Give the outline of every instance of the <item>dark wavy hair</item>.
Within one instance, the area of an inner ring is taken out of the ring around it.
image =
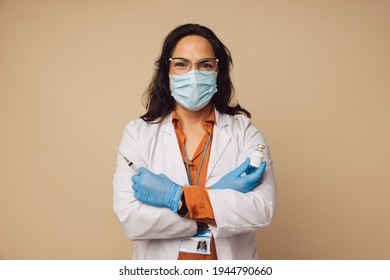
[[[230,71],[233,65],[231,54],[227,47],[219,40],[212,30],[204,26],[197,24],[186,24],[178,27],[169,33],[165,39],[160,57],[155,63],[156,67],[154,75],[151,82],[144,93],[143,98],[144,104],[147,111],[141,118],[147,122],[161,122],[163,118],[174,110],[175,106],[174,98],[171,96],[171,92],[169,84],[169,75],[170,63],[169,59],[172,55],[175,48],[180,39],[187,36],[194,35],[203,37],[209,41],[213,49],[216,56],[219,60],[218,65],[218,70],[217,85],[218,91],[213,97],[211,101],[215,107],[219,112],[231,115],[240,114],[244,114],[250,118],[251,114],[237,103],[233,106],[231,103],[234,93],[234,88],[230,76]]]

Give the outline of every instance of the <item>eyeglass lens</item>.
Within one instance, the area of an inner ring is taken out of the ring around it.
[[[189,60],[185,58],[172,58],[170,59],[171,63],[171,67],[172,71],[176,74],[184,74],[190,71],[192,67],[192,62]],[[205,74],[212,72],[217,72],[218,60],[213,58],[206,58],[199,60],[196,64],[195,62],[196,69]]]

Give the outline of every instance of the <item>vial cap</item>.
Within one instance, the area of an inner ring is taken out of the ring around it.
[[[257,145],[257,149],[258,149],[262,151],[264,148],[265,150],[265,146],[261,144],[259,144]]]

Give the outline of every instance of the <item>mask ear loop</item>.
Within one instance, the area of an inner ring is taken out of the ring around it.
[[[198,186],[199,182],[200,173],[202,168],[206,153],[207,153],[208,148],[210,141],[211,135],[212,134],[208,133],[208,138],[206,144],[206,146],[203,153],[200,165],[197,176],[196,182],[196,186]],[[191,185],[190,172],[189,164],[188,162],[189,160],[187,151],[185,143],[184,144],[184,149],[186,157],[186,165],[188,181],[189,185]]]

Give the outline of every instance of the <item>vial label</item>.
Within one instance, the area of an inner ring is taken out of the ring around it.
[[[261,164],[261,163],[263,160],[263,156],[257,153],[255,153],[252,157],[250,163],[250,165],[256,168],[259,168]]]

